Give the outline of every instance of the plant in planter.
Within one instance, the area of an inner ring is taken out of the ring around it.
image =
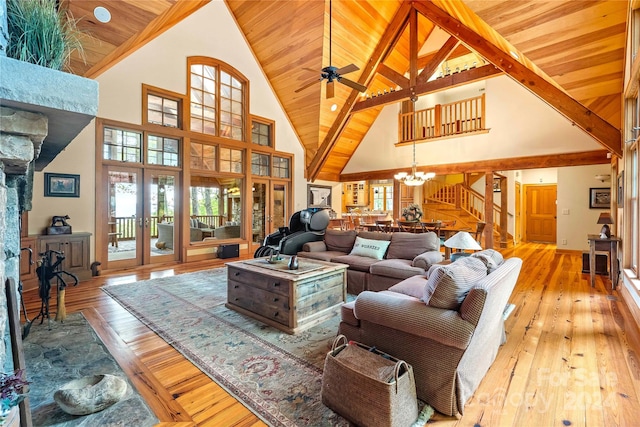
[[[30,383],[24,379],[24,370],[19,370],[12,374],[0,373],[0,425],[3,425],[6,418],[12,409],[18,405],[25,397],[26,386]]]
[[[422,218],[423,214],[421,207],[417,204],[411,204],[403,209],[402,214],[403,219],[407,221],[418,221]]]
[[[83,52],[80,39],[81,33],[77,28],[77,22],[67,12],[56,9],[56,2],[49,0],[7,0],[7,48],[6,53],[8,57],[57,70],[62,70],[68,65],[71,53],[76,49],[82,56]]]

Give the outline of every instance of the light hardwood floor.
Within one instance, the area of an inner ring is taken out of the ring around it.
[[[510,301],[517,306],[506,322],[508,338],[487,375],[459,418],[435,415],[432,421],[438,425],[519,426],[631,426],[640,424],[640,333],[629,312],[606,276],[598,276],[594,289],[588,285],[588,274],[581,274],[582,260],[580,255],[556,254],[554,245],[528,243],[502,252],[506,256],[518,256],[524,260],[523,268]],[[102,285],[178,274],[224,265],[224,260],[204,262],[158,266],[99,276],[66,291],[66,313],[82,311],[94,327],[164,426],[244,426],[265,425],[259,419],[99,289]],[[37,313],[41,304],[36,290],[25,292],[28,314]],[[55,294],[53,294],[51,311],[55,313]]]

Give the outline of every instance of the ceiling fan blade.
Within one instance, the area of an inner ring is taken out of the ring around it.
[[[350,73],[356,71],[360,70],[359,69],[355,64],[351,64],[337,70],[336,73],[340,75]]]
[[[339,82],[356,90],[360,92],[365,92],[367,89],[367,87],[356,82],[355,82],[341,76],[338,80]]]
[[[300,87],[293,92],[297,93],[300,92],[305,89],[312,86],[318,82],[322,80],[322,78],[318,79],[316,79],[309,82]]]
[[[329,99],[334,97],[335,93],[334,81],[328,81],[326,87],[326,98]]]

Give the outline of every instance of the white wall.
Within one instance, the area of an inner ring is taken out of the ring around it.
[[[212,1],[197,12],[176,25],[98,77],[99,87],[99,117],[135,124],[142,124],[142,83],[181,93],[186,93],[186,60],[188,56],[200,55],[219,59],[231,65],[250,80],[250,113],[275,120],[275,138],[277,150],[294,154],[293,174],[294,182],[294,212],[306,207],[306,181],[304,177],[304,158],[302,146],[253,55],[224,2]],[[77,174],[81,175],[80,198],[43,198],[43,173],[35,173],[33,208],[29,216],[29,233],[38,234],[51,222],[51,216],[69,214],[73,231],[83,231],[95,233],[95,204],[96,200],[95,163],[95,123],[91,123],[44,171]],[[96,258],[92,242],[91,261]]]
[[[611,211],[608,209],[589,209],[589,188],[611,187],[611,181],[601,182],[593,177],[598,174],[611,174],[611,165],[595,165],[593,166],[582,166],[558,168],[557,180],[558,184],[557,209],[558,249],[577,250],[585,251],[589,249],[587,234],[599,234],[601,227],[597,222],[600,212]],[[563,238],[567,241],[566,245],[562,244]]]
[[[418,143],[416,147],[416,157],[418,166],[458,163],[482,160],[596,150],[603,148],[591,138],[534,95],[506,76],[501,76],[486,80],[484,85],[469,85],[470,90],[462,92],[455,99],[461,99],[486,93],[486,118],[490,133]],[[343,173],[352,173],[410,167],[412,160],[412,146],[396,147],[398,123],[398,104],[384,107],[379,116],[346,166]],[[437,102],[451,102],[451,94],[446,96],[434,94],[419,98],[418,109],[432,106]]]

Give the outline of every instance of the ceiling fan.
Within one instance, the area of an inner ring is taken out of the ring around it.
[[[349,73],[359,70],[359,69],[354,63],[341,68],[334,67],[331,60],[332,56],[332,5],[331,0],[329,1],[330,9],[329,34],[329,66],[325,67],[321,69],[320,78],[312,81],[295,90],[296,94],[297,93],[313,85],[318,81],[327,80],[326,91],[326,99],[333,98],[335,93],[334,84],[336,81],[361,92],[365,92],[367,87],[344,77],[342,75]],[[312,72],[316,72],[318,71],[308,68],[302,68]]]

